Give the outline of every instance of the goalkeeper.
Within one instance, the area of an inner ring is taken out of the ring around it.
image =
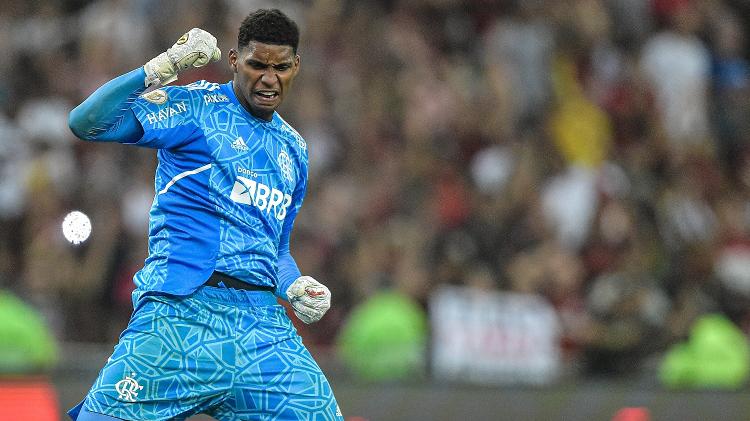
[[[70,113],[70,128],[80,138],[92,141],[113,141],[157,149],[159,163],[155,176],[155,196],[150,213],[149,254],[142,269],[135,275],[134,310],[130,322],[83,402],[69,412],[78,421],[107,420],[172,420],[204,412],[218,420],[252,420],[343,419],[329,383],[304,345],[276,296],[289,301],[297,317],[307,324],[319,320],[330,307],[330,291],[310,276],[302,276],[289,250],[290,232],[306,191],[308,162],[306,142],[275,111],[285,98],[300,67],[298,25],[276,9],[256,11],[245,18],[239,29],[238,46],[227,54],[234,79],[224,84],[201,81],[185,86],[164,86],[176,80],[179,73],[221,59],[214,36],[194,28],[180,38],[175,45],[137,69],[107,82]]]

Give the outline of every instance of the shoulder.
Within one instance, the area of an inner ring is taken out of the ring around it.
[[[211,92],[220,90],[221,85],[217,83],[204,80],[198,80],[198,81],[182,86],[176,86],[173,88],[181,88],[186,90],[190,92],[195,92],[200,93]]]
[[[184,120],[187,116],[194,114],[195,108],[189,95],[180,87],[164,87],[147,92],[139,96],[135,102],[131,105],[131,109],[142,124],[148,122],[158,128],[162,128],[162,126],[173,126],[179,122]]]
[[[162,113],[156,117],[163,118],[165,112],[169,115],[179,115],[186,117],[201,119],[215,111],[216,106],[229,103],[229,98],[221,91],[221,84],[201,80],[184,86],[167,86],[142,94],[135,103],[133,107],[136,112],[149,113]]]
[[[307,143],[297,130],[286,121],[277,113],[276,115],[279,121],[279,129],[286,137],[290,139],[293,147],[300,150],[301,154],[305,156],[307,155]]]
[[[153,104],[160,105],[170,102],[179,101],[189,101],[192,103],[203,103],[207,104],[226,101],[230,101],[227,97],[221,93],[221,85],[217,83],[200,80],[184,86],[177,85],[164,87],[142,94],[141,98]],[[208,96],[212,96],[217,98],[208,98]]]
[[[166,107],[174,105],[181,102],[188,103],[192,102],[190,92],[183,86],[166,86],[146,92],[140,95],[137,102],[139,102],[145,106],[152,108],[153,107]]]
[[[182,89],[190,96],[192,105],[206,113],[214,112],[218,106],[220,108],[230,103],[230,99],[222,89],[224,85],[204,80],[200,80],[184,86],[178,87]]]

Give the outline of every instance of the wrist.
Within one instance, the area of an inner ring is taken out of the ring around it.
[[[146,87],[154,86],[158,87],[166,85],[176,80],[177,78],[177,71],[170,58],[168,52],[165,51],[147,62],[143,67],[146,75],[144,81]]]

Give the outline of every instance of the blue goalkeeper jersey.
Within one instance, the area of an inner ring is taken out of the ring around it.
[[[132,104],[132,111],[143,127],[144,134],[137,145],[158,149],[158,165],[155,176],[155,197],[150,211],[149,234],[149,254],[144,266],[133,278],[138,289],[181,295],[190,294],[206,281],[213,271],[219,271],[254,285],[277,287],[278,256],[289,252],[289,235],[306,191],[308,163],[307,147],[302,137],[275,112],[271,121],[259,120],[241,106],[232,90],[232,82],[221,84],[200,81],[186,86],[171,86],[144,94]]]

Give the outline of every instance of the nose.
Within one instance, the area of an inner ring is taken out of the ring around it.
[[[266,69],[263,73],[261,77],[261,83],[262,83],[267,86],[271,86],[274,85],[277,80],[277,76],[275,71],[272,69]]]

